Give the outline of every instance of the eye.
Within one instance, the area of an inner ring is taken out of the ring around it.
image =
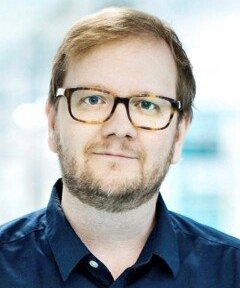
[[[82,101],[85,103],[89,105],[95,105],[104,103],[104,102],[101,96],[96,95],[92,95],[87,97]]]
[[[149,101],[143,100],[139,102],[139,105],[141,109],[150,110],[158,110],[159,107],[157,107],[159,106]]]

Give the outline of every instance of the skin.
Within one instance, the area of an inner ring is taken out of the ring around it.
[[[69,162],[69,170],[72,166],[70,159],[74,160],[74,168],[72,172],[78,178],[84,173],[94,183],[98,183],[102,190],[111,195],[121,195],[126,187],[134,188],[134,186],[155,183],[161,184],[165,168],[171,163],[177,163],[181,156],[182,145],[189,125],[188,119],[183,119],[177,128],[177,114],[176,112],[170,125],[166,130],[150,131],[134,127],[129,120],[124,106],[119,104],[113,115],[107,122],[97,125],[86,124],[76,121],[69,116],[65,97],[60,97],[57,115],[54,110],[47,102],[46,109],[49,131],[49,145],[51,150],[59,155],[59,144],[64,157],[60,158],[60,162]],[[174,60],[168,47],[163,40],[129,38],[123,41],[105,44],[94,49],[85,55],[71,62],[64,83],[63,88],[99,85],[124,97],[145,91],[150,91],[157,94],[176,99],[176,87],[177,73]],[[93,254],[107,266],[115,279],[128,267],[135,263],[155,224],[155,209],[158,193],[158,189],[143,203],[123,209],[115,213],[109,207],[101,209],[86,202],[81,201],[69,191],[69,186],[63,183],[62,207],[69,222],[79,237]],[[131,158],[115,156],[120,153]],[[105,151],[101,156],[93,153]],[[106,155],[106,150],[110,151],[112,155]]]

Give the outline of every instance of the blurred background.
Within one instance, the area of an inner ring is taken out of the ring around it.
[[[169,209],[178,212],[237,237],[240,237],[240,93],[239,85],[240,49],[239,31],[240,27],[240,0],[209,0],[193,1],[189,0],[147,1],[74,0],[19,0],[0,0],[0,69],[1,73],[0,98],[0,224],[47,205],[52,186],[60,174],[57,157],[49,151],[47,143],[47,124],[44,112],[44,105],[47,97],[52,60],[58,47],[67,31],[80,17],[108,6],[127,6],[151,13],[167,21],[177,33],[192,63],[197,84],[194,118],[184,147],[183,160],[178,164],[173,166],[161,190]]]

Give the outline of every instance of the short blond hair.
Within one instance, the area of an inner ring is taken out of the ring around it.
[[[162,21],[158,18],[144,12],[124,7],[113,7],[103,9],[96,13],[84,17],[73,26],[67,34],[58,50],[54,59],[48,99],[50,104],[54,105],[56,101],[56,92],[57,88],[62,87],[67,71],[69,61],[75,57],[83,55],[93,48],[112,41],[123,40],[129,37],[152,37],[163,40],[166,42],[170,49],[176,64],[177,70],[177,80],[176,95],[178,100],[182,101],[182,112],[180,118],[184,116],[192,120],[193,111],[193,102],[196,91],[195,80],[192,71],[192,66],[183,48],[181,43],[176,34],[169,25]]]

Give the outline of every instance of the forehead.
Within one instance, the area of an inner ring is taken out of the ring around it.
[[[177,70],[172,54],[167,44],[162,40],[158,40],[149,38],[143,39],[133,38],[104,44],[93,49],[83,55],[70,60],[64,83],[65,88],[84,86],[98,86],[111,91],[117,94],[126,95],[150,91],[148,92],[158,93],[168,97],[175,98],[176,92]]]

